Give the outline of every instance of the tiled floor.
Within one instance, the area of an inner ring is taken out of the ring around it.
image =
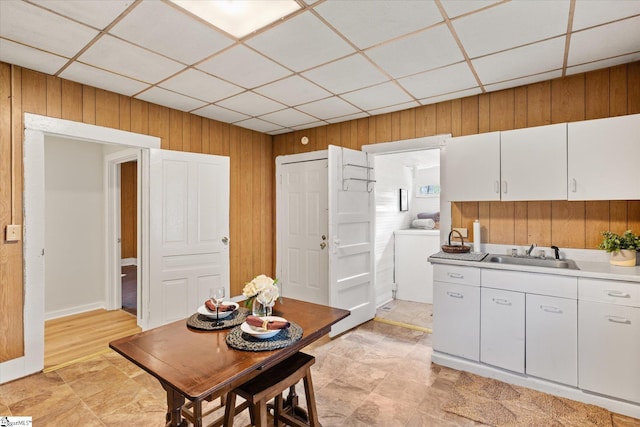
[[[459,374],[456,370],[430,365],[431,347],[430,334],[421,331],[377,321],[371,321],[333,340],[325,338],[304,350],[316,356],[316,363],[312,370],[320,421],[324,427],[338,426],[471,426],[480,424],[440,410]],[[163,426],[165,417],[165,393],[156,380],[115,353],[110,352],[90,360],[45,374],[39,374],[0,386],[0,415],[32,415],[35,426]],[[431,317],[427,306],[411,303],[395,302],[378,311],[378,316],[429,328]],[[616,418],[616,426],[622,427],[633,426],[636,421],[621,418]],[[408,319],[403,316],[410,310],[416,310]],[[238,418],[236,425],[244,425]]]

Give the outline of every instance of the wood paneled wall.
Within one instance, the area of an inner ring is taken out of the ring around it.
[[[519,87],[356,120],[274,136],[274,156],[324,149],[330,144],[359,150],[362,145],[448,133],[457,136],[543,125],[640,113],[640,61],[614,67]],[[465,227],[472,233],[472,222],[479,218],[483,226],[482,241],[497,244],[527,245],[534,242],[542,246],[555,245],[566,248],[596,248],[601,239],[600,232],[606,230],[621,232],[629,228],[640,233],[640,201],[591,201],[585,202],[542,201],[538,202],[460,202],[452,204],[452,226]],[[311,141],[305,146],[300,143],[300,137],[307,135]],[[602,161],[614,161],[619,153],[611,153],[611,158]]]
[[[137,161],[129,161],[121,164],[121,254],[121,258],[137,258]]]
[[[16,190],[17,224],[22,224],[22,196],[23,180],[22,157],[23,113],[27,112],[161,137],[161,148],[230,156],[230,259],[231,293],[235,295],[241,293],[243,284],[258,274],[274,275],[274,199],[273,186],[274,168],[271,136],[160,106],[4,63],[0,63],[0,226],[3,232],[11,220],[10,197],[12,185]],[[0,244],[0,362],[23,355],[23,324],[22,313],[23,277],[22,242],[8,243],[2,238]],[[11,147],[10,130],[13,126],[15,134],[15,148],[16,168],[12,176],[10,171]],[[10,97],[13,85],[13,110]]]

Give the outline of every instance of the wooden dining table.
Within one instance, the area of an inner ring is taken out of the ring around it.
[[[289,357],[330,332],[332,325],[348,316],[350,311],[283,297],[273,308],[273,315],[283,317],[299,325],[303,332],[302,338],[283,348],[269,351],[244,351],[229,347],[226,342],[226,337],[231,329],[207,331],[193,329],[187,326],[187,318],[113,341],[108,346],[159,380],[167,395],[167,425],[173,427],[186,426],[186,421],[182,417],[181,409],[187,399],[197,404],[212,395],[221,396]]]

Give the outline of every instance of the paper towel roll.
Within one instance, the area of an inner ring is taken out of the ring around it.
[[[473,251],[476,252],[481,252],[481,248],[480,244],[481,238],[481,228],[479,220],[475,220],[473,224],[473,235],[474,239],[473,244]]]

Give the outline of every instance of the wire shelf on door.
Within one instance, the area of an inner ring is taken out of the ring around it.
[[[370,172],[375,168],[368,166],[350,163],[342,164],[342,170],[343,180],[342,187],[343,191],[347,191],[348,189],[347,181],[355,181],[366,182],[367,192],[373,191],[373,185],[370,189],[369,184],[374,182],[375,184],[376,180],[370,179]],[[366,169],[367,174],[366,178],[346,177],[345,169],[348,167],[352,167]]]

